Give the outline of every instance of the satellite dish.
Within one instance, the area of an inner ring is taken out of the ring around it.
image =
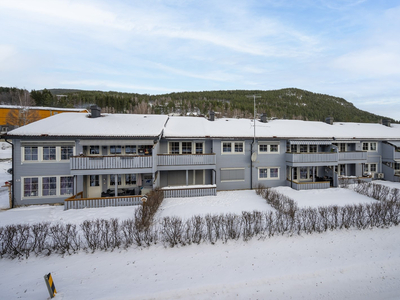
[[[255,151],[251,156],[251,161],[254,162],[255,162],[257,158],[257,154]]]

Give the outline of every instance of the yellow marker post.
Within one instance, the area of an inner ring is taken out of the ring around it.
[[[44,276],[44,277],[46,284],[47,287],[51,298],[53,298],[57,292],[52,278],[51,273],[48,274]]]

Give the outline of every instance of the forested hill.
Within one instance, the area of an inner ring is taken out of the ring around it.
[[[114,113],[144,113],[161,114],[174,113],[184,115],[190,114],[199,115],[207,115],[211,109],[216,112],[218,117],[239,117],[252,118],[254,109],[252,95],[257,95],[256,102],[257,114],[267,113],[268,117],[322,121],[329,116],[333,117],[335,121],[354,122],[370,122],[377,123],[384,119],[391,119],[386,117],[377,115],[358,109],[351,103],[342,98],[311,92],[294,88],[266,91],[254,90],[207,91],[199,92],[185,92],[156,95],[130,93],[55,89],[36,91],[29,92],[37,106],[72,107],[88,107],[92,104],[96,104],[102,108],[103,112]],[[0,86],[0,99],[3,103],[1,96],[2,88]]]

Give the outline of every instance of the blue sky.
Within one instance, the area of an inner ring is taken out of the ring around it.
[[[28,89],[65,88],[156,94],[185,91],[249,89],[266,90],[294,87],[320,93],[342,97],[355,104],[358,108],[400,120],[400,1],[378,0],[272,0],[256,1],[216,0],[186,1],[182,0],[144,1],[115,0],[111,1],[65,0],[0,0],[0,86],[11,86]]]

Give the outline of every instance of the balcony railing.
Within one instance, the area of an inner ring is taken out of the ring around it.
[[[296,163],[307,163],[311,164],[316,163],[337,163],[338,159],[338,153],[334,152],[335,153],[286,153],[286,160],[287,162]]]
[[[82,191],[76,195],[64,200],[64,210],[72,209],[93,208],[110,207],[125,206],[129,206],[140,205],[142,202],[142,196],[125,196],[109,197],[87,198],[82,198]]]
[[[194,186],[185,186],[167,187],[161,188],[162,192],[163,190],[164,198],[171,198],[192,197],[213,196],[217,196],[216,185],[196,185]]]
[[[212,153],[213,154],[158,154],[158,166],[171,166],[194,165],[216,165],[216,155]]]
[[[85,170],[108,169],[130,169],[151,168],[153,165],[153,156],[75,156],[70,158],[70,164],[71,170]]]
[[[288,180],[288,185],[292,187],[293,189],[298,190],[302,190],[321,189],[326,189],[330,188],[330,181],[312,182],[300,182],[292,181]]]
[[[339,152],[339,161],[353,161],[357,160],[358,161],[366,160],[367,158],[367,152],[363,151],[359,151],[355,152]]]

